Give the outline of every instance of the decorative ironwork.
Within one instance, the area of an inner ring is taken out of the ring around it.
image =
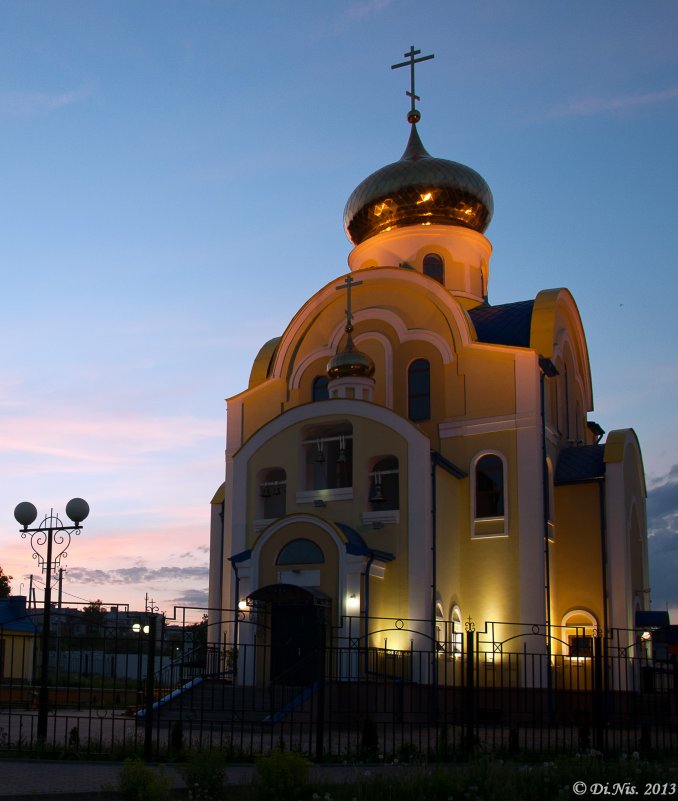
[[[32,558],[37,560],[38,565],[43,573],[54,572],[60,567],[62,559],[67,558],[71,540],[71,534],[73,530],[77,536],[80,532],[80,527],[66,526],[57,514],[50,510],[50,514],[45,516],[38,527],[34,529],[28,529],[21,532],[21,537],[27,539],[30,533],[29,543],[33,552]],[[48,548],[45,555],[40,549]]]
[[[469,616],[465,624],[465,630],[468,632],[475,632],[476,628],[475,624],[473,620],[470,615]]]

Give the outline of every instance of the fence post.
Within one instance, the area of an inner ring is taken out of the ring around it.
[[[322,762],[324,751],[325,708],[325,673],[327,661],[326,648],[326,621],[323,620],[320,627],[320,639],[318,659],[318,667],[317,690],[316,694],[317,700],[316,733],[316,750],[315,757],[317,762]]]
[[[593,687],[593,701],[594,747],[603,753],[605,749],[605,695],[603,663],[603,638],[599,631],[593,638],[594,654]]]
[[[469,615],[468,620],[465,625],[466,631],[466,656],[465,661],[466,669],[465,684],[464,707],[465,733],[465,747],[469,752],[473,750],[474,738],[475,738],[474,729],[474,714],[475,696],[474,679],[475,625]]]

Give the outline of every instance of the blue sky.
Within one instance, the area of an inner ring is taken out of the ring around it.
[[[342,208],[352,189],[370,172],[401,157],[407,135],[407,72],[389,69],[413,45],[436,57],[419,68],[420,133],[429,153],[468,164],[483,175],[495,195],[495,216],[486,234],[493,244],[491,303],[533,298],[543,288],[566,286],[575,294],[587,333],[594,381],[595,419],[606,429],[633,426],[640,436],[648,478],[654,606],[678,608],[678,455],[676,330],[678,138],[678,6],[673,2],[481,2],[382,0],[291,2],[0,0],[0,264],[4,300],[0,322],[0,510],[0,561],[19,591],[35,564],[12,519],[15,503],[31,499],[43,513],[77,495],[88,499],[93,513],[69,555],[65,598],[141,604],[147,591],[163,609],[206,599],[209,500],[223,477],[224,398],[245,388],[252,360],[263,341],[280,334],[301,304],[329,280],[344,273],[350,245],[342,230]]]

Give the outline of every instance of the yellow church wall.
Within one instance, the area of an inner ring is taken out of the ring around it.
[[[243,402],[242,427],[242,438],[243,442],[247,441],[255,432],[270,420],[279,415],[281,407],[286,395],[286,384],[280,380],[270,379],[235,398]]]
[[[442,454],[455,465],[468,473],[469,477],[457,482],[456,507],[451,510],[452,520],[450,524],[458,539],[458,562],[464,566],[460,573],[458,583],[458,602],[464,617],[471,615],[477,626],[483,626],[485,622],[492,620],[516,621],[520,619],[520,511],[518,503],[517,446],[515,430],[506,430],[485,434],[445,438],[442,443]],[[472,473],[475,456],[485,452],[493,452],[504,456],[506,473],[506,492],[505,505],[507,536],[474,535],[475,527],[472,518]]]
[[[551,610],[553,625],[560,625],[564,615],[576,608],[591,611],[599,625],[603,624],[601,548],[599,496],[600,488],[597,481],[570,485],[560,485],[555,488],[555,510],[556,530],[555,541],[550,547],[550,558],[552,582]]]
[[[479,418],[516,413],[516,393],[514,356],[510,349],[496,347],[490,348],[466,348],[460,357],[459,371],[465,375],[466,399],[466,416],[474,418]]]

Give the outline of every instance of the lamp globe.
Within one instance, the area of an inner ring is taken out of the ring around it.
[[[90,510],[87,502],[80,498],[73,498],[66,504],[66,515],[77,525],[87,518]]]
[[[16,507],[14,511],[14,516],[18,523],[22,525],[25,528],[35,521],[37,514],[36,506],[29,502],[21,502]]]

